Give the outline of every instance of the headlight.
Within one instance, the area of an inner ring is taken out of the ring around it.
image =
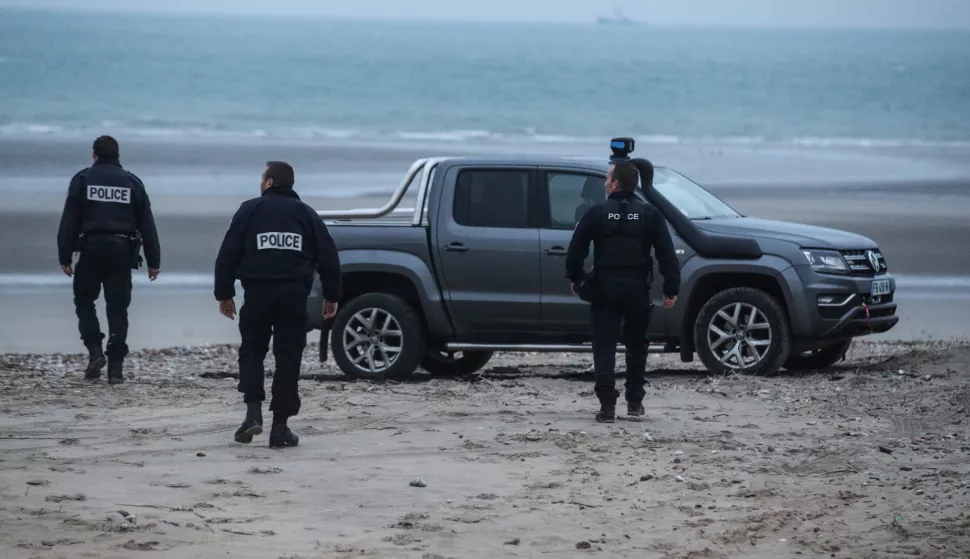
[[[843,257],[839,252],[826,250],[804,249],[802,251],[814,271],[821,273],[838,274],[847,274],[849,270],[848,266]]]

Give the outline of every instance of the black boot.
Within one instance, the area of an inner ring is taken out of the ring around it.
[[[106,365],[106,361],[104,353],[100,344],[88,346],[89,356],[89,362],[85,370],[85,379],[90,380],[95,380],[101,377],[101,369]]]
[[[123,363],[119,361],[108,362],[108,382],[112,385],[120,384],[124,382],[123,367]]]
[[[278,413],[274,413],[274,418],[269,441],[269,447],[279,449],[279,448],[294,447],[298,445],[299,440],[298,436],[289,429],[286,423],[288,416]]]
[[[609,405],[605,403],[601,405],[601,410],[596,414],[595,418],[597,422],[602,423],[615,423],[615,405]]]
[[[262,402],[249,402],[247,405],[247,414],[242,424],[236,432],[234,438],[236,442],[247,444],[252,442],[254,436],[262,433],[262,425],[263,423],[261,411]]]
[[[627,416],[634,418],[642,418],[645,414],[645,410],[642,403],[637,403],[627,402]]]

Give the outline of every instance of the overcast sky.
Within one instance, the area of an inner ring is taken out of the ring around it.
[[[634,19],[655,23],[699,24],[879,27],[957,27],[970,30],[970,0],[263,0],[0,0],[0,6],[31,7],[64,7],[89,9],[256,14],[318,15],[322,16],[476,20],[484,21],[590,21],[600,15],[611,15],[615,6]]]

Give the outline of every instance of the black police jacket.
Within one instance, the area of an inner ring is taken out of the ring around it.
[[[117,159],[98,159],[92,166],[77,173],[71,180],[57,236],[59,263],[64,266],[72,264],[72,254],[77,250],[79,237],[100,234],[122,235],[134,238],[140,232],[147,266],[156,269],[160,268],[160,245],[148,195],[142,181],[135,175],[125,170]]]
[[[232,218],[215,263],[215,298],[222,302],[235,296],[235,281],[238,277],[245,286],[250,281],[305,280],[309,288],[315,268],[320,274],[324,298],[329,301],[340,301],[342,294],[342,279],[336,246],[326,226],[314,210],[302,201],[292,189],[270,188],[259,197],[244,202]]]
[[[610,274],[641,278],[647,281],[653,269],[652,248],[655,252],[660,272],[664,279],[663,292],[664,296],[677,296],[680,284],[680,271],[673,244],[663,216],[652,206],[638,199],[633,192],[615,192],[606,200],[590,208],[579,221],[570,242],[566,258],[566,277],[574,283],[580,283],[586,279],[583,263],[589,253],[590,242],[594,244],[594,273]]]

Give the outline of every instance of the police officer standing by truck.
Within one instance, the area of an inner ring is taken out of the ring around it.
[[[239,351],[239,392],[243,393],[247,409],[246,417],[233,438],[238,442],[248,443],[263,430],[262,403],[265,399],[264,378],[264,360],[272,337],[276,367],[272,385],[272,397],[269,408],[274,414],[268,445],[272,448],[297,447],[299,438],[287,427],[287,419],[298,414],[301,404],[298,392],[298,381],[306,340],[307,302],[315,270],[320,274],[324,298],[323,317],[328,320],[335,315],[341,298],[342,282],[337,250],[326,226],[314,210],[302,201],[293,189],[295,180],[293,168],[285,162],[269,161],[262,175],[260,186],[261,196],[244,202],[233,217],[216,260],[214,294],[222,314],[232,320],[236,314],[234,281],[239,277],[245,292],[243,305],[239,313],[241,344]]]
[[[101,370],[107,362],[109,384],[123,383],[123,361],[127,354],[128,308],[131,301],[132,278],[131,271],[141,264],[140,246],[143,242],[149,280],[155,281],[160,271],[160,245],[148,195],[141,180],[121,166],[119,143],[111,136],[100,136],[93,143],[93,165],[77,173],[71,180],[57,236],[58,256],[62,271],[73,279],[74,300],[81,338],[89,352],[89,362],[85,372],[85,379],[94,380],[101,376]],[[106,351],[102,347],[103,336],[94,306],[103,285],[109,332]],[[81,252],[75,269],[72,262],[74,252]]]
[[[619,394],[615,386],[615,356],[617,343],[621,338],[626,348],[626,378],[625,392],[628,416],[639,417],[645,413],[643,406],[646,361],[648,341],[646,337],[652,306],[649,293],[653,264],[651,249],[655,252],[663,279],[664,306],[669,309],[676,302],[680,281],[680,271],[673,244],[664,219],[657,209],[636,197],[636,189],[641,179],[645,189],[652,185],[653,168],[648,162],[640,167],[646,170],[642,177],[627,156],[633,149],[633,139],[616,139],[611,144],[615,155],[605,183],[607,199],[589,209],[577,224],[566,255],[566,272],[574,293],[591,304],[595,392],[601,405],[595,421],[609,423],[615,421],[615,407]],[[582,267],[592,241],[594,248],[594,269],[588,275]]]

